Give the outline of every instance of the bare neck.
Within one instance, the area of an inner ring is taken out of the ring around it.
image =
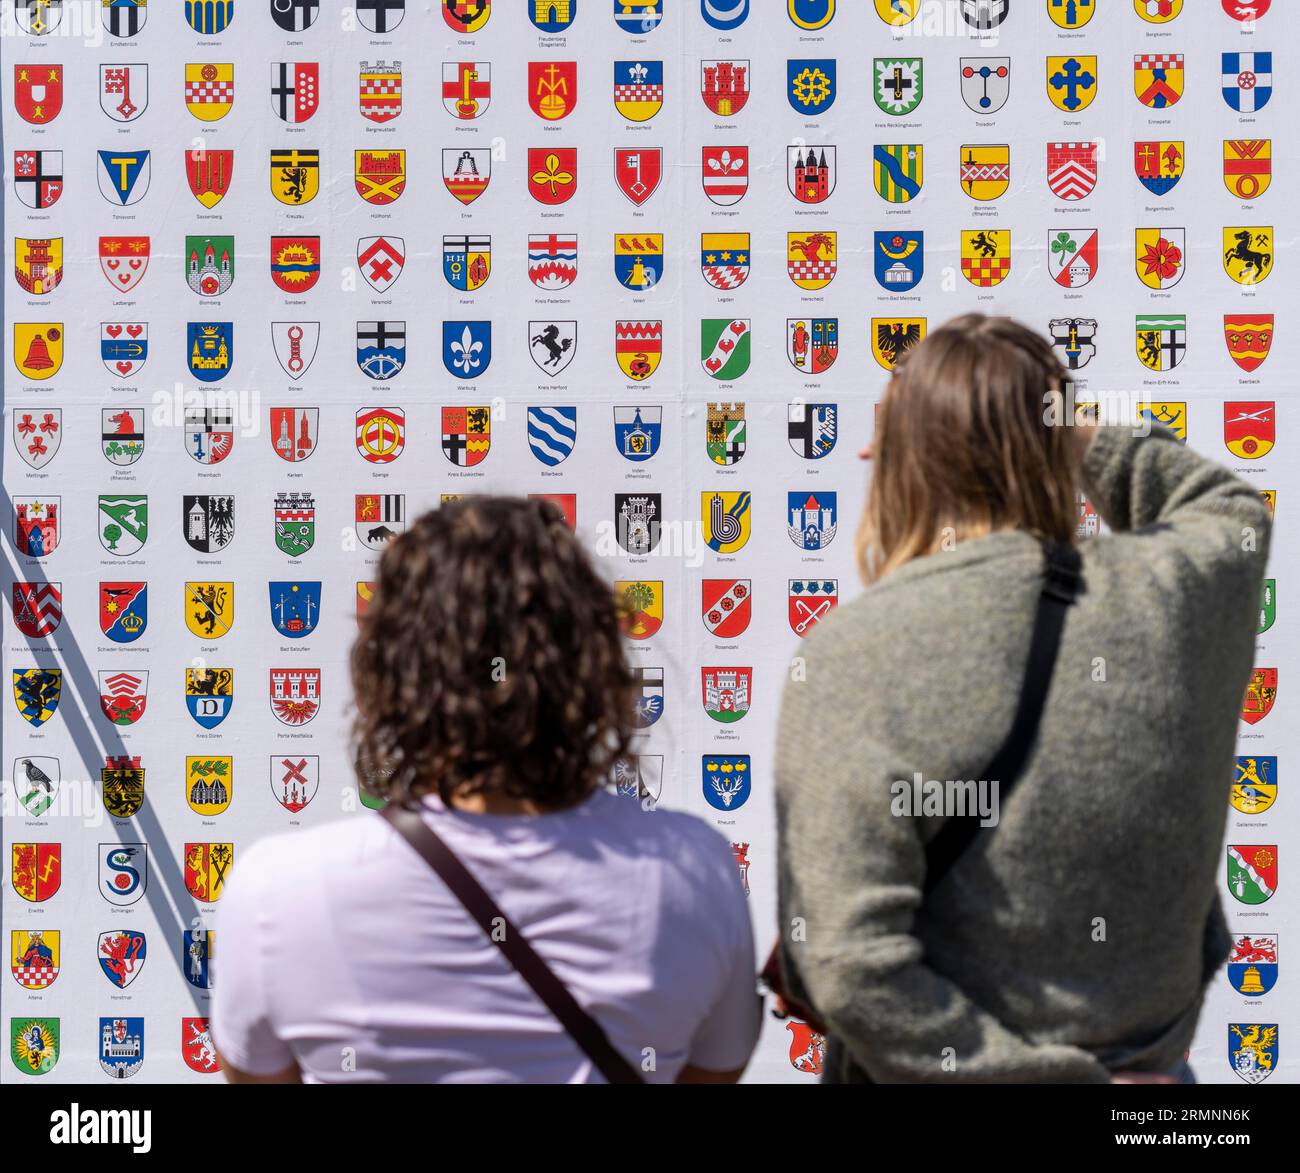
[[[456,795],[451,798],[450,806],[456,810],[472,814],[507,815],[538,815],[546,813],[547,808],[542,807],[532,800],[504,795],[488,793],[475,793],[466,795]]]

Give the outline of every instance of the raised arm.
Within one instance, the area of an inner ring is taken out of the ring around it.
[[[1237,544],[1245,527],[1256,531],[1258,551],[1265,553],[1270,522],[1269,513],[1257,490],[1230,470],[1179,442],[1172,432],[1156,424],[1146,436],[1122,426],[1096,427],[1084,460],[1085,492],[1111,528],[1119,533],[1159,524],[1220,532]]]

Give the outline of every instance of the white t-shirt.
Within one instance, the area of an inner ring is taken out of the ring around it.
[[[217,910],[213,1027],[217,1048],[236,1069],[270,1075],[297,1063],[308,1082],[600,1082],[602,1077],[419,855],[383,820],[370,813],[323,827],[261,840],[239,857]],[[572,810],[539,816],[471,815],[426,800],[426,817],[626,1058],[651,1082],[671,1082],[686,1063],[714,1071],[743,1067],[757,1041],[761,1007],[755,993],[755,956],[746,899],[729,844],[704,822],[679,812],[643,810],[636,802],[602,791]]]

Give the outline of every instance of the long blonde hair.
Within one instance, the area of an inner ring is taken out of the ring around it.
[[[858,565],[865,581],[873,582],[910,560],[939,550],[948,538],[958,541],[1003,529],[1015,529],[1061,543],[1073,542],[1078,518],[1079,450],[1068,413],[1068,377],[1045,338],[1009,318],[970,314],[951,320],[901,356],[877,412],[870,494],[857,539]]]

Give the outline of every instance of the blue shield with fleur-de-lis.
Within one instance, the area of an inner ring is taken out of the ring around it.
[[[446,369],[454,376],[460,379],[473,379],[484,373],[490,364],[492,356],[492,321],[443,321],[443,359]]]

